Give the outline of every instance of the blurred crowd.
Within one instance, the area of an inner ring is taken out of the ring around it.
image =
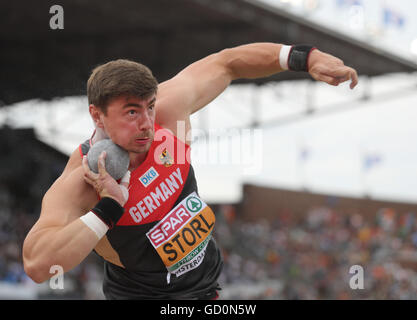
[[[84,262],[79,266],[64,274],[63,288],[60,286],[58,280],[53,281],[52,286],[50,281],[40,284],[36,284],[25,274],[23,266],[22,253],[23,242],[27,234],[35,223],[39,216],[39,207],[34,207],[32,211],[21,209],[15,209],[18,207],[12,203],[13,199],[8,192],[8,191],[0,186],[0,299],[104,299],[101,288],[102,280],[102,263],[99,257],[95,253],[90,254]],[[55,270],[51,269],[51,275],[59,275]]]
[[[380,208],[370,220],[359,213],[349,214],[327,207],[316,207],[309,210],[300,218],[295,219],[291,212],[278,213],[274,220],[245,221],[239,218],[239,213],[234,205],[214,206],[217,221],[214,236],[222,251],[224,262],[224,268],[219,281],[223,289],[219,297],[226,299],[417,299],[417,220],[414,212],[397,212],[390,208]],[[64,289],[52,289],[48,281],[40,285],[34,283],[24,272],[22,262],[22,247],[24,238],[37,219],[39,213],[19,211],[8,205],[8,200],[4,193],[0,193],[0,299],[20,298],[7,288],[6,296],[1,286],[24,288],[24,293],[33,292],[32,296],[24,298],[43,299],[103,299],[102,288],[102,260],[94,252],[79,266],[64,275]]]
[[[238,219],[239,214],[233,206],[219,206],[218,211],[216,238],[223,251],[225,265],[221,278],[224,287],[229,288],[236,286],[240,290],[227,290],[227,298],[236,299],[396,299],[417,299],[417,224],[414,212],[399,213],[390,208],[380,208],[374,216],[367,219],[359,213],[349,214],[326,207],[312,208],[296,220],[290,211],[279,213],[274,221],[261,220],[249,222]],[[259,283],[265,284],[258,290],[254,291],[250,288]]]

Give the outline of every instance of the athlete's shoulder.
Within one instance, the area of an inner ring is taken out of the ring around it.
[[[80,209],[80,212],[92,207],[92,206],[97,200],[97,194],[94,189],[84,181],[84,170],[82,166],[82,157],[78,149],[73,151],[60,177],[53,183],[44,196],[43,202],[49,202],[56,203],[58,198],[60,202],[65,202],[64,199],[74,199],[69,202]]]
[[[82,156],[87,153],[82,153],[82,145],[84,144],[82,144],[74,150],[71,154],[61,176],[64,177],[68,176],[76,170],[82,167]]]

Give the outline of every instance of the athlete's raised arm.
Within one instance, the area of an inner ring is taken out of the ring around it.
[[[355,87],[358,81],[356,70],[344,65],[340,59],[309,46],[289,46],[272,43],[254,43],[224,50],[208,56],[188,66],[171,79],[160,84],[158,88],[157,111],[157,121],[168,127],[172,127],[172,121],[187,120],[190,115],[199,110],[220,95],[233,80],[244,78],[264,78],[289,69],[295,71],[308,71],[315,80],[322,81],[332,85],[337,85],[351,79],[351,89]]]

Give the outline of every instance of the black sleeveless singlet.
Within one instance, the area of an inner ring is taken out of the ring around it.
[[[212,299],[216,297],[219,288],[217,281],[221,271],[223,263],[220,251],[211,235],[206,240],[206,246],[204,251],[199,254],[198,261],[176,270],[184,270],[176,274],[170,273],[157,251],[150,241],[149,233],[163,223],[164,217],[171,219],[172,225],[167,224],[160,227],[163,232],[176,225],[183,218],[179,215],[176,220],[173,214],[167,215],[189,198],[191,193],[198,197],[198,190],[193,168],[184,155],[190,152],[190,147],[178,139],[167,130],[155,124],[155,138],[144,162],[131,173],[129,189],[129,198],[124,207],[125,211],[115,227],[107,232],[106,236],[113,249],[118,253],[120,260],[124,267],[120,267],[104,259],[104,274],[103,291],[107,299]],[[208,234],[215,224],[207,222],[207,217],[196,216],[190,226],[174,237],[170,244],[166,244],[163,249],[166,262],[172,260],[182,253],[188,245],[193,245],[199,238]],[[91,146],[91,141],[87,140],[79,148],[82,155],[87,154]],[[154,232],[155,235],[163,236],[162,231],[158,234]]]

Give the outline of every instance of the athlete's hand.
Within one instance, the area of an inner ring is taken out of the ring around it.
[[[350,87],[352,89],[357,85],[358,81],[358,76],[356,70],[350,67],[344,65],[344,62],[340,59],[329,54],[322,52],[318,49],[314,49],[310,54],[308,62],[310,75],[316,80],[322,81],[334,86],[338,86],[339,84],[349,80],[351,80]]]
[[[130,173],[129,169],[121,180],[120,184],[111,176],[107,172],[105,168],[105,161],[106,153],[104,150],[100,155],[98,159],[98,173],[95,173],[90,170],[88,163],[87,156],[83,156],[82,164],[84,171],[84,180],[94,188],[101,198],[105,197],[109,197],[115,199],[122,207],[127,201],[129,196],[128,189],[130,178]]]

